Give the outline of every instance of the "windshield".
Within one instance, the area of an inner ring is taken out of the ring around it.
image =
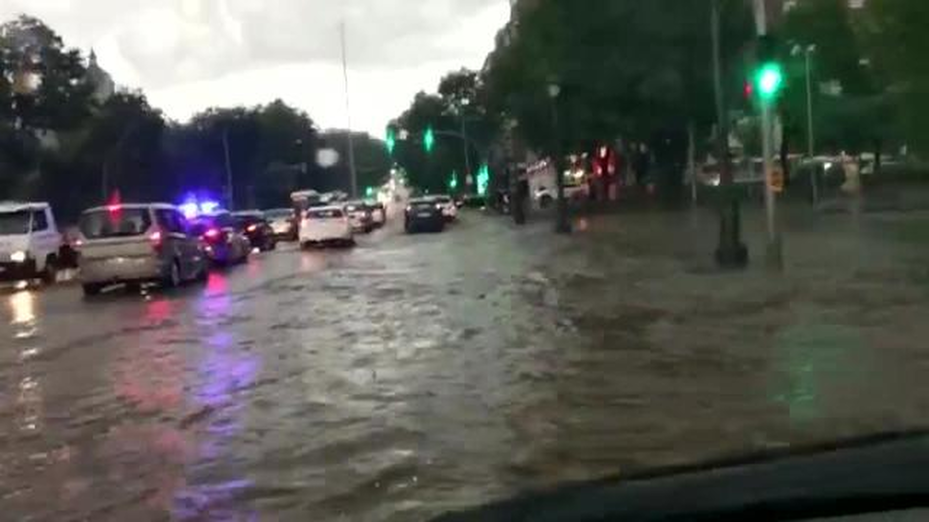
[[[929,429],[929,112],[929,0],[0,0],[0,211],[35,207],[29,242],[7,235],[30,229],[26,215],[0,216],[0,520],[425,520],[453,510],[582,481],[802,447],[888,431]],[[57,236],[73,224],[82,232],[66,244]]]
[[[336,209],[321,209],[319,210],[311,210],[306,213],[308,219],[333,219],[345,217],[343,211]]]
[[[86,239],[98,239],[137,236],[146,233],[152,225],[150,213],[147,208],[120,208],[113,210],[99,210],[83,214],[80,220],[79,229]]]
[[[0,212],[0,235],[19,235],[30,233],[31,216],[32,212],[24,210],[23,211],[7,212]]]
[[[280,210],[274,210],[265,212],[265,217],[270,220],[290,219],[294,216],[294,211],[290,209],[284,209]]]

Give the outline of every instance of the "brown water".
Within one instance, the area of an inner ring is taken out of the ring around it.
[[[278,252],[257,257],[247,266],[212,276],[206,285],[171,294],[114,294],[84,302],[75,286],[0,294],[0,503],[10,520],[413,520],[566,481],[734,453],[926,424],[929,394],[920,388],[927,370],[927,250],[909,233],[925,224],[922,216],[824,217],[809,225],[788,224],[787,273],[776,277],[754,268],[743,274],[716,274],[706,264],[715,231],[711,215],[645,214],[585,219],[572,239],[554,238],[542,223],[517,232],[506,221],[472,214],[445,235],[404,236],[391,229],[364,240],[356,251]]]

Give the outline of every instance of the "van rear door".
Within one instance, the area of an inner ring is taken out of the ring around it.
[[[163,239],[161,236],[162,232],[152,225],[154,223],[149,207],[110,207],[105,209],[84,212],[80,220],[79,227],[83,240],[81,255],[84,260],[95,260],[119,257],[130,258],[151,256],[155,247],[160,246]]]

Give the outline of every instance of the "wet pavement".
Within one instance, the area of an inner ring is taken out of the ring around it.
[[[785,215],[785,273],[773,276],[756,263],[744,273],[718,273],[709,262],[716,232],[713,214],[642,212],[576,220],[572,238],[556,237],[544,221],[517,231],[507,220],[472,212],[444,235],[403,236],[395,227],[362,239],[356,250],[303,252],[290,248],[257,256],[248,265],[212,275],[206,284],[171,293],[112,294],[86,302],[75,287],[0,292],[0,505],[10,520],[421,520],[443,512],[573,480],[879,431],[929,426],[929,392],[922,386],[929,367],[929,321],[929,214],[814,215],[800,211]],[[763,252],[758,212],[746,213],[746,232],[753,255]]]

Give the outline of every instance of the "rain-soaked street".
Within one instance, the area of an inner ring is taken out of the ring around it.
[[[415,520],[566,481],[872,432],[929,426],[929,393],[923,385],[928,368],[929,216],[922,214],[788,214],[785,224],[785,274],[769,275],[758,259],[746,273],[718,274],[709,263],[716,233],[713,214],[642,212],[577,220],[573,237],[555,237],[549,223],[535,223],[520,231],[503,218],[471,212],[443,235],[405,236],[395,226],[363,239],[353,251],[300,251],[291,247],[253,257],[252,262],[175,293],[142,295],[119,292],[87,301],[76,286],[0,293],[0,503],[8,520]],[[751,211],[745,229],[754,257],[760,257],[762,225]]]

